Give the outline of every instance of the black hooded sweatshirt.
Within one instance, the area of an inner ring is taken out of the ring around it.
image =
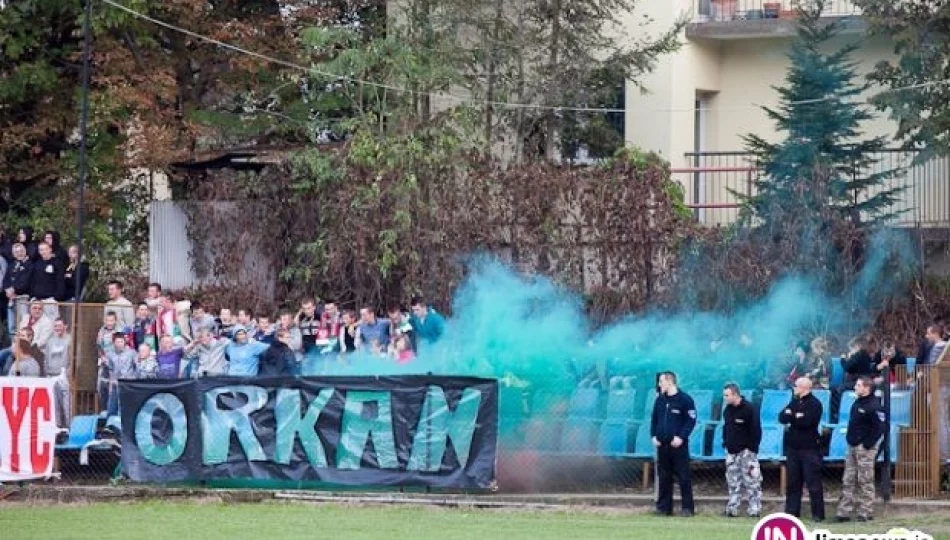
[[[31,286],[31,296],[35,298],[42,299],[53,298],[60,301],[65,300],[65,286],[64,267],[61,260],[54,256],[47,260],[45,260],[41,257],[33,263],[32,269]]]
[[[26,241],[22,242],[26,249],[27,255],[32,262],[39,258],[37,244],[33,238],[33,229],[30,227],[24,227],[20,229],[23,231]]]
[[[51,246],[54,255],[61,263],[65,267],[68,263],[68,256],[66,251],[62,246],[60,233],[57,231],[45,231],[44,238],[47,234],[52,236],[53,243]]]
[[[3,281],[3,289],[5,290],[12,287],[17,295],[30,295],[33,262],[27,258],[21,261],[16,259],[9,266]]]

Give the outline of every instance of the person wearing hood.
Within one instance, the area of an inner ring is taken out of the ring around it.
[[[65,282],[63,261],[56,258],[51,246],[45,243],[40,243],[38,250],[39,256],[34,263],[31,272],[31,283],[30,290],[32,298],[48,302],[55,302],[65,299]]]
[[[192,372],[192,377],[197,378],[207,376],[217,376],[224,375],[227,370],[227,363],[225,352],[232,340],[221,338],[216,338],[210,329],[201,328],[195,333],[195,338],[185,349],[185,358],[191,361],[196,361],[196,365]]]
[[[82,299],[84,289],[90,272],[88,263],[80,260],[80,255],[78,245],[71,245],[67,252],[67,261],[64,269],[65,295],[68,301],[73,301],[77,299],[76,287],[78,281],[78,300]]]
[[[58,231],[49,230],[44,233],[43,242],[47,244],[52,248],[54,256],[61,261],[64,267],[67,259],[67,253],[61,243],[61,237]]]
[[[33,263],[28,257],[28,252],[22,243],[18,243],[13,246],[14,263],[10,266],[4,279],[3,286],[8,303],[7,313],[8,317],[7,321],[8,331],[12,335],[14,331],[16,300],[20,298],[25,298],[29,297]]]
[[[268,345],[249,338],[247,330],[242,325],[235,325],[233,329],[233,339],[226,349],[229,362],[227,374],[231,376],[248,377],[257,376],[259,371],[261,356],[269,349]]]
[[[289,330],[282,328],[276,331],[275,336],[275,340],[260,358],[259,372],[259,376],[264,377],[272,377],[293,375],[295,371],[297,361],[295,353],[291,347],[291,335]]]
[[[17,239],[17,243],[23,244],[26,249],[29,259],[34,260],[38,258],[38,253],[37,244],[33,237],[33,229],[30,227],[23,227],[18,230]]]

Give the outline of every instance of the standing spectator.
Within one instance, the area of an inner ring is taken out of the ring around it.
[[[137,306],[135,323],[132,328],[133,346],[137,351],[142,344],[147,344],[153,351],[157,349],[157,326],[155,321],[147,304],[143,303]]]
[[[390,321],[386,319],[380,319],[376,317],[375,309],[371,306],[366,306],[360,310],[361,320],[358,330],[359,332],[359,339],[356,344],[357,348],[369,348],[370,344],[375,341],[382,349],[388,348],[390,332]]]
[[[410,316],[402,311],[401,305],[391,305],[387,311],[388,317],[390,321],[390,338],[391,342],[400,336],[407,336],[412,349],[415,349],[417,345],[416,335],[410,322]]]
[[[133,379],[137,377],[136,367],[137,355],[135,351],[128,347],[126,334],[117,333],[112,335],[113,351],[107,355],[106,359],[109,369],[109,395],[107,411],[107,416],[116,416],[119,410],[118,380],[123,379]]]
[[[163,307],[162,296],[162,286],[158,283],[154,282],[148,284],[146,291],[146,295],[144,299],[144,302],[152,312],[156,313]]]
[[[61,264],[65,267],[67,259],[67,253],[61,243],[60,232],[49,230],[44,233],[43,242],[50,246],[53,252],[53,256],[59,260]]]
[[[349,310],[343,313],[341,317],[340,352],[347,353],[355,352],[357,348],[357,344],[359,336],[359,326],[356,314],[353,311]]]
[[[848,450],[842,484],[842,492],[836,514],[836,521],[843,522],[850,521],[852,513],[857,506],[858,520],[863,522],[873,519],[875,494],[874,475],[875,462],[882,437],[886,414],[879,400],[873,395],[872,382],[868,377],[862,376],[855,382],[854,389],[857,398],[851,408],[846,437],[848,445]]]
[[[320,323],[320,319],[316,311],[316,303],[314,299],[310,298],[305,298],[302,303],[300,311],[296,314],[295,323],[300,332],[301,336],[302,347],[304,355],[307,355],[316,349],[316,342],[318,338]]]
[[[158,368],[158,377],[164,379],[175,379],[181,377],[182,365],[182,359],[184,355],[184,349],[176,346],[175,339],[170,335],[166,334],[161,337],[159,346],[159,350],[156,356],[156,361]]]
[[[254,336],[256,332],[256,323],[254,319],[254,315],[252,311],[248,309],[239,309],[237,313],[237,323],[245,328],[250,336]]]
[[[56,414],[57,426],[64,428],[68,427],[70,419],[70,393],[68,372],[71,341],[71,336],[67,331],[67,327],[63,319],[55,319],[53,326],[53,334],[47,342],[43,351],[44,363],[44,371],[47,377],[55,378],[54,389],[57,407]]]
[[[40,243],[38,249],[39,256],[33,264],[31,275],[31,295],[33,299],[41,301],[45,304],[45,312],[52,320],[59,317],[57,301],[65,299],[65,286],[64,267],[61,260],[55,257],[50,246],[45,243]]]
[[[825,519],[822,481],[821,477],[822,457],[820,446],[819,426],[822,414],[822,403],[811,394],[812,382],[808,377],[801,377],[795,383],[793,400],[780,412],[778,420],[781,424],[789,425],[789,429],[785,435],[788,478],[786,493],[785,513],[800,518],[803,483],[807,486],[810,498],[812,518],[818,523]]]
[[[196,336],[200,330],[207,330],[212,334],[216,334],[217,326],[214,317],[207,313],[201,303],[194,301],[191,306],[191,311],[192,313],[190,323],[192,336]]]
[[[227,361],[225,355],[226,349],[231,341],[227,339],[214,337],[212,331],[206,328],[202,328],[197,331],[194,341],[185,349],[186,358],[197,361],[197,366],[193,373],[196,378],[207,376],[219,376],[225,374],[227,367]]]
[[[177,313],[174,296],[169,293],[161,297],[161,308],[158,313],[156,324],[156,331],[159,336],[163,336],[167,335],[176,338],[182,335],[178,326]]]
[[[849,341],[849,353],[841,359],[846,376],[843,387],[839,390],[852,389],[857,379],[862,376],[872,376],[876,373],[872,355],[869,351],[870,345],[869,340],[864,336],[859,336]]]
[[[40,366],[36,359],[31,354],[32,348],[28,339],[19,337],[14,342],[12,349],[13,353],[13,363],[9,372],[9,376],[16,377],[41,377]]]
[[[339,338],[341,325],[341,315],[335,301],[327,301],[324,305],[320,320],[320,330],[318,338],[329,340]]]
[[[297,361],[296,356],[290,345],[291,338],[289,330],[284,329],[278,329],[275,334],[275,340],[263,354],[260,359],[259,370],[259,376],[264,377],[272,377],[289,375],[293,375]]]
[[[36,259],[38,255],[36,242],[33,237],[33,229],[30,227],[24,227],[19,229],[17,237],[17,242],[22,244],[26,250],[27,256],[31,261]]]
[[[8,375],[12,370],[13,363],[15,359],[16,343],[19,339],[25,340],[27,344],[32,344],[34,336],[31,328],[24,328],[19,330],[12,338],[10,347],[0,351],[0,377]]]
[[[64,270],[65,290],[65,295],[68,301],[82,300],[84,289],[89,276],[89,264],[81,260],[78,246],[73,245],[68,248],[68,262]],[[78,298],[76,290],[77,282],[79,287],[78,294]]]
[[[445,319],[434,309],[427,305],[424,298],[420,297],[416,297],[412,299],[412,315],[410,322],[415,332],[416,340],[420,343],[432,344],[438,341],[445,331]]]
[[[16,319],[17,299],[27,299],[30,293],[33,263],[29,258],[23,244],[17,242],[12,249],[14,261],[8,269],[4,281],[3,286],[7,299],[7,321],[9,333],[13,335]]]
[[[679,481],[682,501],[682,517],[691,517],[694,513],[694,505],[689,466],[689,451],[688,438],[696,424],[696,409],[691,397],[677,388],[677,376],[672,372],[662,372],[659,377],[660,392],[655,401],[650,424],[652,441],[657,450],[658,497],[656,504],[656,513],[662,515],[672,515],[673,507],[673,480],[674,474]]]
[[[927,328],[924,340],[918,352],[917,363],[923,365],[935,365],[942,355],[947,343],[943,338],[941,326],[933,324]]]
[[[762,432],[759,413],[740,393],[738,385],[730,383],[725,386],[723,392],[723,445],[727,451],[726,464],[726,478],[729,491],[729,498],[725,511],[727,517],[737,517],[742,499],[748,498],[748,516],[757,518],[761,512],[761,490],[762,478],[760,466],[757,455],[762,436]]]
[[[278,325],[278,330],[282,329],[288,331],[289,335],[289,345],[298,357],[298,362],[302,351],[302,335],[300,330],[295,325],[293,315],[289,312],[282,312],[280,315]]]
[[[889,376],[889,383],[895,382],[894,365],[907,365],[907,359],[905,355],[901,350],[897,348],[893,340],[889,339],[884,339],[880,347],[873,357],[873,363],[876,376],[874,380],[875,385],[880,385],[883,381],[883,373],[888,370]]]
[[[219,312],[219,316],[215,323],[218,331],[218,336],[232,339],[236,324],[233,314],[229,308],[221,308]]]
[[[114,312],[117,319],[117,323],[121,328],[128,329],[134,325],[135,319],[135,310],[132,303],[124,295],[124,287],[121,281],[113,280],[107,284],[107,289],[108,299],[104,309],[104,313]]]
[[[227,374],[232,376],[249,377],[257,376],[260,368],[261,356],[269,349],[268,345],[248,338],[248,331],[243,326],[236,326],[234,330],[234,339],[228,346],[226,350],[229,358],[229,362]]]
[[[108,407],[109,397],[109,383],[111,376],[108,360],[108,357],[115,352],[113,341],[113,336],[120,331],[117,325],[117,318],[115,313],[110,311],[104,317],[104,322],[97,335],[98,366],[97,383],[97,390],[100,406]]]
[[[136,374],[138,379],[153,379],[158,378],[159,368],[156,357],[151,346],[147,343],[142,343],[137,349],[138,352],[136,360]]]
[[[256,330],[253,337],[257,341],[270,345],[275,341],[274,333],[275,329],[271,323],[268,316],[260,315],[258,319]]]

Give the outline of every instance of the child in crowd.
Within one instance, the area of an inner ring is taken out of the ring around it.
[[[407,333],[397,336],[393,344],[392,355],[398,364],[406,364],[415,359],[415,354],[411,346],[411,342]]]
[[[151,347],[148,343],[141,343],[138,348],[138,353],[136,363],[136,371],[138,379],[151,379],[158,378],[158,363]]]

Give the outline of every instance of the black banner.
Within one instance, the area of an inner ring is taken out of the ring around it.
[[[122,467],[133,481],[159,482],[251,479],[358,486],[425,486],[463,489],[490,488],[494,482],[498,410],[497,381],[477,378],[424,376],[397,376],[389,377],[286,377],[253,379],[221,377],[186,380],[127,380],[119,383],[122,430]]]

